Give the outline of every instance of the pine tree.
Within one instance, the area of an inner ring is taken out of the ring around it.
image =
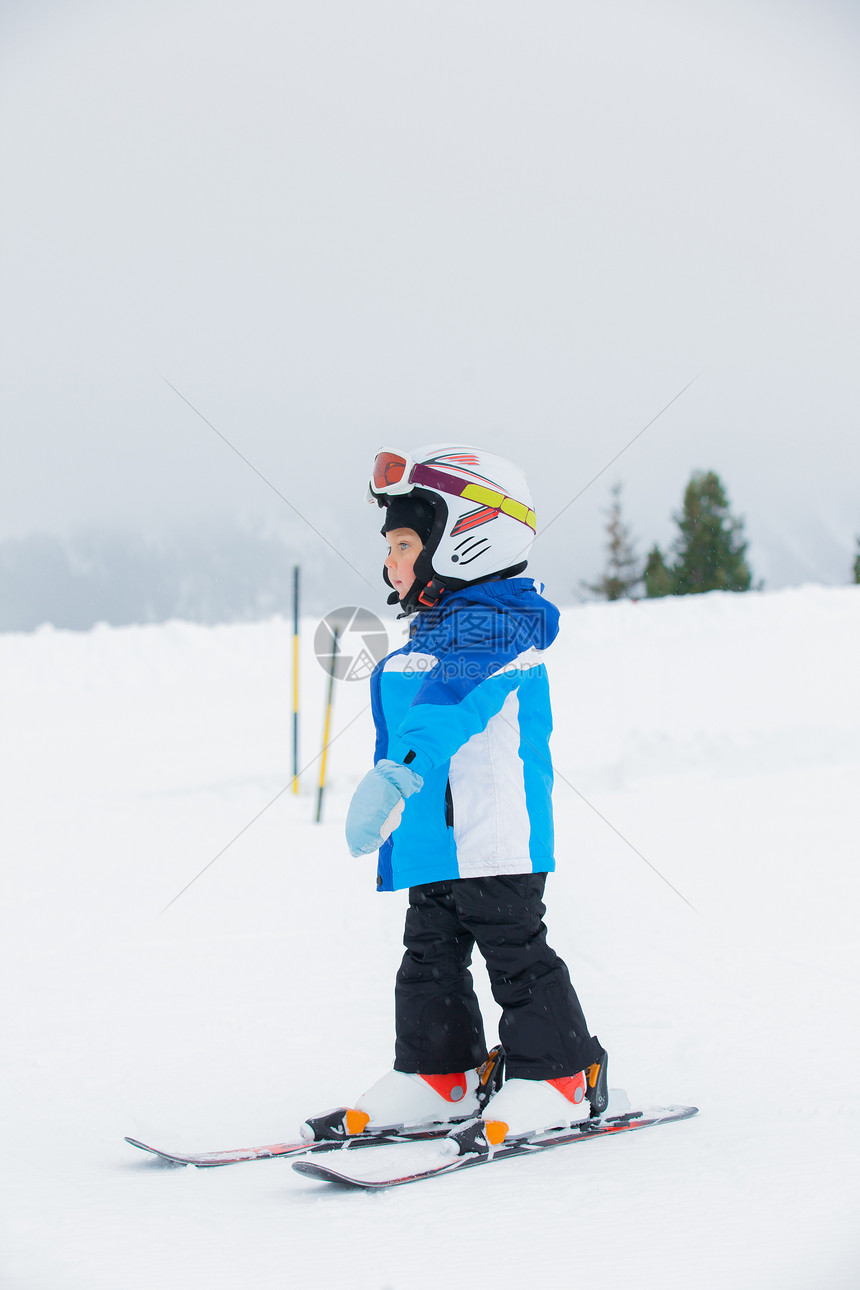
[[[664,557],[659,547],[655,544],[648,556],[644,572],[645,595],[649,598],[656,598],[673,594],[674,588],[674,579],[672,571],[667,567]]]
[[[854,566],[854,580],[855,584],[860,584],[860,536],[857,540],[858,544],[858,553],[855,559]]]
[[[642,575],[629,529],[624,523],[621,516],[621,483],[616,483],[611,490],[611,501],[606,529],[607,537],[607,562],[605,572],[596,584],[583,584],[588,591],[609,601],[614,601],[631,596],[632,590],[642,581]]]
[[[699,593],[714,590],[747,591],[751,583],[751,573],[746,562],[747,544],[743,537],[743,522],[730,514],[726,493],[718,476],[711,471],[694,473],[685,492],[682,515],[676,517],[680,532],[675,544],[676,559],[672,570],[673,594]]]

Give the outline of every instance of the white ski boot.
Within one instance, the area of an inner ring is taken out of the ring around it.
[[[337,1140],[359,1135],[458,1124],[479,1115],[500,1082],[503,1059],[500,1048],[495,1048],[479,1068],[462,1072],[442,1074],[414,1074],[391,1070],[380,1079],[349,1108],[341,1108],[307,1120],[300,1127],[301,1136],[308,1141]]]
[[[573,1076],[548,1080],[508,1079],[500,1091],[490,1100],[482,1115],[488,1139],[494,1145],[508,1139],[522,1137],[552,1129],[559,1129],[589,1118],[590,1106],[586,1096],[587,1080],[585,1071]]]
[[[561,1130],[603,1114],[608,1104],[607,1073],[607,1056],[604,1050],[599,1060],[576,1075],[546,1080],[511,1078],[491,1097],[478,1118],[452,1130],[449,1137],[451,1155],[490,1151],[493,1147],[553,1130]]]

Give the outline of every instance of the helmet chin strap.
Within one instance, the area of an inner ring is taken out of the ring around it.
[[[435,575],[428,583],[423,584],[417,579],[401,599],[395,591],[388,596],[387,603],[392,605],[398,603],[402,606],[402,613],[397,617],[405,617],[421,610],[435,608],[447,588]]]
[[[432,608],[436,606],[447,588],[438,578],[434,577],[431,581],[424,586],[419,592],[417,598],[419,605],[425,608]]]

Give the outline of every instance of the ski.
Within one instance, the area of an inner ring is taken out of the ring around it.
[[[445,1137],[452,1127],[448,1125],[411,1131],[394,1128],[333,1140],[313,1141],[298,1140],[267,1145],[199,1153],[185,1153],[173,1152],[144,1143],[126,1135],[125,1142],[168,1163],[201,1168],[221,1166],[279,1157],[298,1156],[335,1150],[350,1151],[364,1147],[422,1142]]]
[[[454,1117],[445,1124],[434,1123],[409,1129],[398,1123],[367,1131],[359,1131],[368,1116],[342,1106],[307,1120],[314,1134],[312,1142],[303,1139],[268,1145],[200,1153],[176,1153],[152,1146],[128,1136],[124,1139],[127,1143],[168,1163],[202,1168],[220,1166],[278,1157],[299,1156],[335,1150],[351,1150],[373,1146],[391,1146],[407,1143],[421,1143],[445,1137],[455,1127],[469,1120],[469,1116]],[[503,1059],[501,1045],[496,1045],[478,1069],[479,1086],[484,1102],[500,1084]]]
[[[362,1161],[346,1163],[339,1158],[337,1168],[307,1160],[297,1160],[292,1167],[296,1172],[314,1179],[360,1189],[376,1190],[418,1181],[478,1165],[489,1164],[516,1156],[531,1155],[560,1146],[687,1119],[697,1114],[698,1107],[673,1106],[629,1111],[622,1114],[585,1121],[561,1132],[553,1131],[499,1146],[484,1154],[473,1153],[454,1157],[443,1154],[437,1141],[418,1144],[410,1154],[398,1149],[397,1158],[389,1160],[389,1154],[382,1143]]]

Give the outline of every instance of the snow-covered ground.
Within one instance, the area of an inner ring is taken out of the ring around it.
[[[860,589],[810,589],[582,607],[565,612],[562,637],[549,655],[554,684],[558,872],[548,885],[550,939],[568,960],[591,1024],[611,1052],[611,1082],[639,1102],[695,1102],[700,1116],[684,1123],[378,1194],[342,1193],[302,1178],[277,1159],[220,1170],[164,1169],[123,1143],[125,1133],[171,1147],[208,1149],[291,1138],[304,1115],[351,1099],[391,1063],[393,975],[399,958],[403,894],[376,895],[373,860],[351,860],[341,837],[348,794],[370,761],[371,737],[366,684],[338,683],[324,824],[313,824],[317,763],[291,792],[291,629],[284,621],[209,629],[186,625],[0,636],[3,819],[2,1220],[0,1279],[4,1290],[347,1286],[401,1289],[539,1284],[801,1290],[845,1290],[860,1283],[857,939],[860,740]],[[304,634],[302,760],[311,763],[320,746],[325,676],[312,655],[313,623]],[[496,1014],[481,969],[476,973],[492,1031]]]

